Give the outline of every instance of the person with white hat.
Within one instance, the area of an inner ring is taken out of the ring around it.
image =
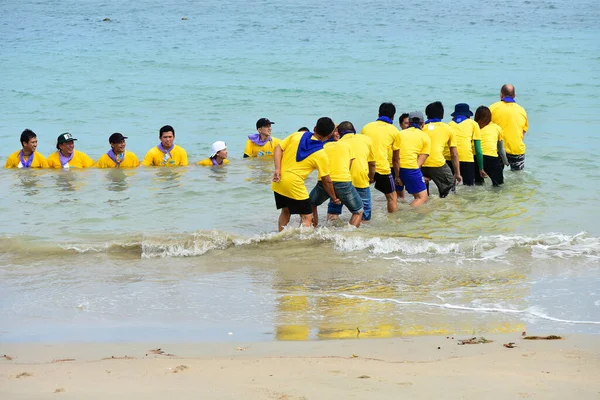
[[[199,161],[197,165],[206,166],[215,166],[226,165],[230,162],[227,159],[227,155],[228,155],[226,143],[223,141],[217,141],[212,144],[211,148],[211,152],[209,158]]]

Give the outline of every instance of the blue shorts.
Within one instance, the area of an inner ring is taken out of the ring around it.
[[[341,200],[342,204],[346,206],[352,213],[358,213],[363,211],[363,203],[358,193],[352,184],[352,182],[333,182],[333,186],[337,197]],[[327,200],[329,199],[329,195],[325,191],[321,181],[319,181],[309,195],[309,199],[312,206],[319,206]]]
[[[409,194],[415,194],[427,190],[423,176],[420,169],[412,169],[400,168],[400,177],[403,182],[406,189]]]
[[[355,188],[361,199],[363,203],[363,207],[364,211],[361,219],[367,221],[371,219],[371,195],[370,186],[365,188]],[[328,205],[328,214],[340,215],[342,212],[342,204],[335,204],[330,201]]]

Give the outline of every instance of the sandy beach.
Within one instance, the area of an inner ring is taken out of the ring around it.
[[[544,399],[561,398],[595,399],[600,397],[600,337],[588,335],[569,335],[560,340],[524,340],[520,334],[486,336],[487,343],[461,345],[460,341],[469,337],[421,337],[381,339],[298,342],[220,343],[134,343],[96,344],[92,343],[48,344],[0,344],[0,399],[38,399],[53,398],[76,399],[129,399],[133,398],[156,399],[174,396],[178,398],[243,399],[329,399],[335,398],[378,399],[396,398],[493,399],[523,398]],[[513,342],[515,347],[509,348],[503,345]]]

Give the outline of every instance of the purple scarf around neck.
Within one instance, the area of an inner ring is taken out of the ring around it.
[[[165,149],[162,145],[162,143],[159,143],[157,146],[159,150],[165,154],[167,154],[170,158],[171,156],[171,151],[173,150],[174,146],[174,145],[169,149]]]
[[[257,134],[248,135],[248,139],[255,144],[259,146],[264,146],[266,143],[271,141],[273,139],[269,136],[267,140],[262,141],[260,138],[260,134],[259,133],[255,133]]]
[[[34,159],[35,152],[32,152],[32,153],[26,161],[24,158],[23,151],[21,150],[19,155],[20,159],[20,162],[23,168],[30,168],[32,163]]]
[[[115,162],[116,166],[119,167],[122,162],[123,162],[125,153],[124,152],[122,153],[118,156],[114,153],[113,149],[112,149],[108,151],[107,154],[110,159]]]
[[[64,168],[72,159],[74,155],[75,151],[68,157],[63,156],[60,150],[58,152],[61,166]]]

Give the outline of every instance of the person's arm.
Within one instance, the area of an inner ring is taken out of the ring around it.
[[[399,178],[400,174],[399,172],[400,166],[400,161],[399,150],[393,150],[392,162],[392,166],[394,170],[395,177]]]
[[[321,181],[324,188],[326,192],[330,197],[331,198],[331,202],[335,204],[341,204],[341,200],[337,197],[334,189],[333,184],[329,175],[326,175],[321,177]]]
[[[280,174],[282,157],[283,155],[283,151],[280,145],[277,145],[274,150],[274,162],[275,170],[273,174],[273,179],[272,177],[273,182],[279,182],[281,177]]]
[[[243,156],[243,158],[250,158],[253,152],[252,151],[252,144],[251,140],[247,140]]]
[[[508,166],[509,164],[504,147],[503,142],[503,140],[499,140],[501,141],[498,141],[497,146],[498,153],[500,156],[502,160],[504,166]]]
[[[451,159],[454,169],[454,175],[455,179],[458,183],[462,182],[462,177],[460,171],[460,165],[457,148],[457,147],[452,146],[454,147],[450,147]]]
[[[487,177],[487,175],[484,169],[483,164],[483,155],[481,145],[481,140],[474,140],[474,145],[476,154],[475,158],[480,171],[480,176],[483,177]]]
[[[417,160],[418,166],[420,169],[428,157],[428,154],[419,154]]]
[[[153,164],[153,162],[152,149],[148,151],[145,156],[144,159],[141,164],[143,166],[152,166]]]
[[[373,160],[372,162],[368,162],[369,173],[368,174],[369,179],[369,183],[373,183],[375,182],[374,177],[376,170],[376,164]]]

